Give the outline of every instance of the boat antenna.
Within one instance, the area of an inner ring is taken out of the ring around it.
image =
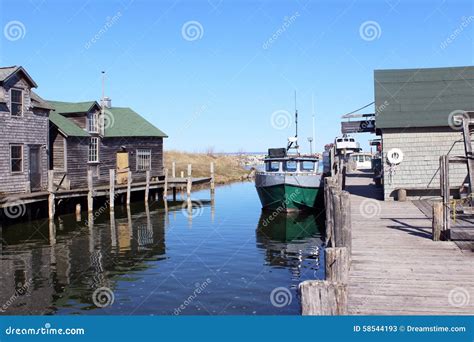
[[[294,94],[295,108],[295,121],[296,131],[295,138],[299,137],[298,136],[298,113],[297,109],[296,94],[296,90]]]
[[[316,152],[315,139],[315,118],[314,101],[314,94],[312,94],[312,139],[311,146],[313,151]]]

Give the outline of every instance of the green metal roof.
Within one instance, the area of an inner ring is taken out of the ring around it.
[[[105,128],[104,137],[168,137],[165,133],[156,127],[130,108],[122,107],[113,107],[105,109],[105,118],[104,122]],[[68,136],[88,136],[88,133],[74,122],[61,114],[82,113],[88,113],[95,105],[99,106],[96,101],[92,101],[76,103],[53,101],[47,101],[55,110],[50,113],[50,119],[62,132]]]
[[[455,110],[474,111],[474,91],[472,87],[474,83],[474,66],[466,66],[464,67],[430,68],[422,69],[374,70],[374,79],[376,122],[376,129],[423,127],[449,127],[449,114]]]
[[[113,107],[105,110],[105,137],[145,137],[149,136],[154,137],[168,137],[165,133],[156,127],[130,108],[124,107]]]
[[[50,121],[57,126],[59,130],[67,136],[74,136],[87,137],[89,134],[84,130],[78,126],[71,120],[63,116],[55,111],[51,111],[49,117]]]
[[[95,105],[99,108],[98,102],[94,101],[79,102],[75,103],[69,102],[52,101],[48,101],[55,109],[58,113],[64,114],[79,113],[86,113],[90,111]]]

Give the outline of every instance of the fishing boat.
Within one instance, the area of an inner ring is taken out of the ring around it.
[[[296,136],[288,138],[288,143],[286,148],[270,148],[267,155],[264,159],[264,171],[257,172],[255,176],[255,184],[263,209],[267,209],[279,212],[285,212],[303,210],[313,210],[322,207],[324,192],[322,188],[322,175],[319,169],[319,158],[315,155],[302,155],[299,153],[298,138],[298,113],[295,109]],[[295,152],[291,153],[293,149]]]

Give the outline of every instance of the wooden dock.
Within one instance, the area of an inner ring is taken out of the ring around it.
[[[453,241],[432,241],[432,221],[428,218],[410,201],[405,202],[381,201],[381,189],[374,187],[370,173],[347,174],[346,189],[350,194],[352,234],[352,252],[348,283],[348,314],[355,315],[474,315],[474,253],[469,250],[461,250]]]

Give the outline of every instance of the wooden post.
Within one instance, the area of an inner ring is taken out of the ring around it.
[[[110,186],[109,193],[109,207],[112,212],[114,210],[115,190],[115,171],[114,169],[110,169],[109,172],[109,188]]]
[[[184,178],[184,171],[181,171],[180,176],[180,178]]]
[[[176,178],[176,164],[174,160],[172,163],[172,178]]]
[[[54,170],[49,170],[48,173],[48,190],[49,194],[48,199],[48,216],[50,220],[53,220],[55,215],[55,204],[54,183]]]
[[[441,239],[441,233],[443,229],[443,203],[441,202],[435,202],[434,201],[432,211],[433,209],[432,230],[432,237],[433,241],[440,241]]]
[[[446,238],[448,238],[450,229],[451,221],[450,195],[449,174],[449,156],[444,155],[440,157],[440,180],[441,192],[443,200],[443,230],[442,235]]]
[[[342,212],[340,195],[340,191],[337,190],[332,192],[332,208],[333,220],[333,224],[334,230],[333,228],[334,247],[344,247],[344,242],[342,228]]]
[[[346,191],[342,191],[340,195],[340,199],[341,217],[341,226],[343,245],[345,247],[347,247],[347,251],[349,263],[349,266],[351,261],[352,241],[351,215],[350,194]]]
[[[168,170],[167,168],[163,171],[165,171],[164,185],[163,194],[163,200],[166,201],[167,201],[168,191]],[[172,172],[174,172],[173,169]]]
[[[76,221],[79,222],[81,221],[81,205],[82,204],[78,203],[75,208]]]
[[[299,290],[301,299],[302,315],[347,315],[347,285],[342,283],[325,281],[320,281],[308,280],[299,284]]]
[[[340,282],[346,284],[348,283],[349,265],[349,255],[347,247],[336,247],[334,248],[325,248],[325,260],[326,280],[334,282]]]
[[[212,161],[210,164],[210,179],[211,177],[210,184],[210,188],[212,194],[215,190],[215,187],[214,164]]]
[[[149,198],[150,179],[150,172],[148,169],[146,172],[146,179],[145,196],[145,204],[148,204]]]
[[[324,192],[325,210],[326,218],[325,222],[326,230],[326,245],[334,247],[334,240],[333,231],[334,229],[333,224],[332,201],[332,188],[331,190],[332,182],[332,178],[326,177],[324,180]]]
[[[130,171],[128,171],[127,176],[127,192],[126,203],[127,207],[130,206],[131,198],[131,190],[132,176],[132,172]]]
[[[192,180],[191,176],[192,174],[192,165],[190,164],[188,164],[187,171],[187,185],[186,189],[187,191],[187,197],[189,198],[191,196]]]
[[[88,203],[88,213],[91,213],[93,210],[93,177],[92,170],[87,170],[87,175],[88,193],[87,199]]]
[[[177,197],[177,191],[176,187],[173,187],[172,189],[173,197],[173,201],[176,201]]]
[[[406,190],[404,189],[398,189],[397,194],[397,200],[400,202],[405,202],[406,200],[406,195],[407,197]]]

